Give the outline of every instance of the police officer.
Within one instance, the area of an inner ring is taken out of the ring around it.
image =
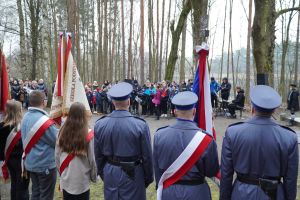
[[[276,108],[281,105],[281,98],[277,92],[269,86],[260,85],[254,87],[250,92],[250,97],[252,104],[253,117],[244,123],[237,123],[229,126],[225,134],[222,147],[221,172],[221,178],[220,199],[223,200],[277,200],[296,200],[298,165],[298,147],[296,134],[290,129],[279,125],[271,119],[272,114]],[[234,172],[238,176],[232,184]]]
[[[110,114],[101,118],[97,121],[94,129],[95,131],[95,156],[99,174],[104,182],[104,197],[108,200],[122,199],[127,200],[141,200],[146,199],[146,194],[145,189],[153,180],[152,153],[150,139],[151,141],[149,127],[145,121],[132,115],[129,111],[130,101],[130,95],[133,89],[131,84],[123,82],[115,85],[107,92],[111,99],[116,109]]]
[[[155,176],[156,184],[158,184],[162,175],[184,150],[188,145],[197,132],[202,130],[197,127],[193,120],[196,112],[194,106],[198,100],[197,94],[189,91],[185,92],[181,92],[173,97],[172,102],[175,106],[175,110],[177,117],[177,119],[175,123],[169,126],[161,128],[157,131],[154,137],[154,142],[153,151]],[[210,189],[204,178],[207,177],[212,177],[216,175],[219,170],[218,156],[216,143],[213,139],[201,157],[197,161],[195,165],[178,181],[174,184],[166,189],[163,190],[162,195],[162,200],[194,200],[200,198],[204,200],[211,199]]]

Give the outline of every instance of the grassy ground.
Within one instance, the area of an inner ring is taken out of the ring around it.
[[[91,190],[91,200],[104,200],[103,187],[103,183],[102,181],[98,182],[100,183],[92,184],[90,188]],[[146,193],[147,195],[147,200],[156,200],[156,194],[155,185],[153,182],[147,189]],[[212,181],[208,180],[209,184],[211,188],[212,194],[212,199],[215,200],[219,199],[219,192],[218,188]],[[56,189],[55,198],[53,199],[57,200],[62,199],[62,194],[57,190]]]

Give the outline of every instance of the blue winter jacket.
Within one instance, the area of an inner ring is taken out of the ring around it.
[[[210,87],[211,94],[217,94],[218,93],[220,89],[220,85],[215,81],[211,81],[210,86]]]
[[[45,133],[40,139],[36,145],[34,146],[26,157],[25,162],[25,167],[27,171],[40,173],[45,172],[56,167],[54,154],[56,141],[58,132],[58,130],[54,124],[47,129]],[[23,120],[21,125],[21,129],[22,141],[24,141],[27,135],[36,122],[44,115],[48,115],[44,110],[37,108],[33,107],[29,107],[28,112],[24,115]]]

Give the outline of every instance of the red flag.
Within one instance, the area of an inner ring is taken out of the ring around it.
[[[9,98],[9,82],[7,70],[6,66],[6,62],[4,54],[0,51],[1,58],[0,61],[1,71],[0,90],[1,101],[0,106],[0,111],[4,111],[6,103]]]

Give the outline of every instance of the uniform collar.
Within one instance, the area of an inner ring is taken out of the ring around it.
[[[253,116],[253,117],[246,121],[246,123],[254,124],[267,125],[277,125],[276,121],[269,117],[255,116]]]
[[[191,121],[188,120],[188,121],[180,119],[177,119],[175,123],[169,126],[176,129],[191,130],[199,130],[199,129],[196,124],[195,122]]]
[[[113,117],[128,117],[133,115],[128,111],[126,110],[115,110],[108,116]]]
[[[35,107],[30,107],[29,106],[28,111],[35,112],[35,111],[40,112],[45,115],[48,116],[49,116],[47,112],[42,109]]]

